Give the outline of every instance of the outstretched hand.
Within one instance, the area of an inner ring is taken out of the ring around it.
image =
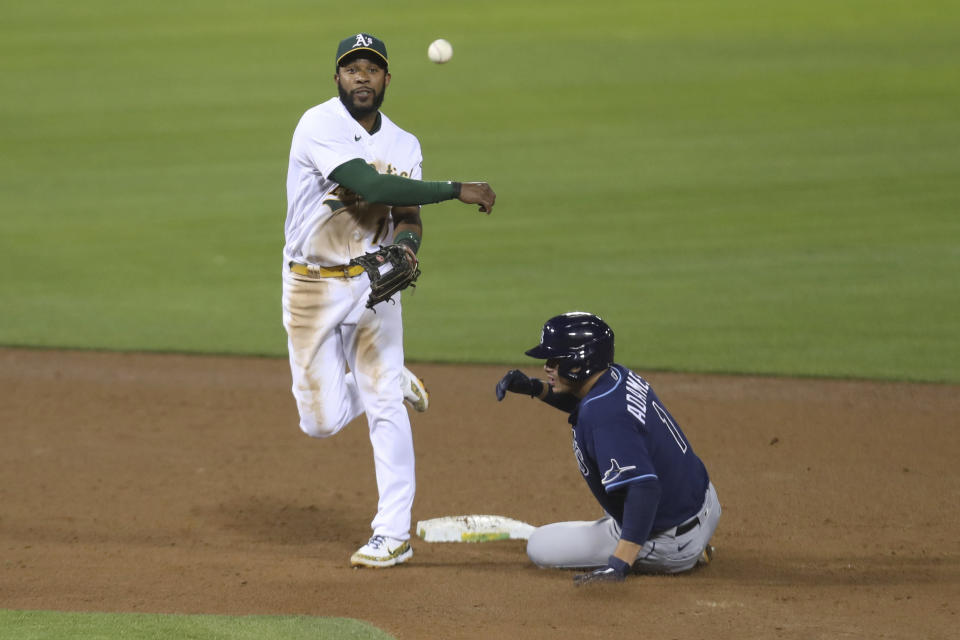
[[[531,397],[540,395],[543,389],[543,382],[535,378],[530,378],[519,370],[515,369],[507,372],[500,381],[496,385],[495,393],[498,401],[503,401],[507,391],[515,393],[530,395]]]
[[[487,182],[462,182],[458,200],[468,204],[480,204],[479,211],[487,214],[491,213],[493,207],[497,196]]]

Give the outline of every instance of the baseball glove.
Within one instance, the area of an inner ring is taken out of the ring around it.
[[[377,304],[389,299],[395,294],[410,286],[416,287],[414,283],[421,273],[420,269],[408,259],[409,252],[404,245],[393,244],[386,246],[381,246],[379,250],[352,259],[349,264],[362,266],[369,277],[371,285],[371,291],[366,304],[366,308],[372,308]]]

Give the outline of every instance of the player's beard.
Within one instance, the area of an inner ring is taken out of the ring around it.
[[[348,92],[344,88],[338,81],[338,87],[340,100],[353,118],[358,119],[378,111],[384,100],[385,96],[386,86],[383,89],[379,94],[371,88],[374,94],[374,99],[369,106],[357,106]]]

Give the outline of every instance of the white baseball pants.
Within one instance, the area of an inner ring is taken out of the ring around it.
[[[283,277],[283,323],[287,333],[293,392],[300,416],[300,428],[311,437],[324,438],[334,435],[362,413],[366,413],[373,452],[379,497],[377,513],[371,524],[374,533],[404,540],[409,538],[411,512],[415,491],[415,462],[410,420],[403,402],[401,379],[404,360],[401,306],[397,295],[397,303],[387,302],[377,305],[375,313],[364,306],[370,290],[368,277],[309,279],[290,272],[285,267]]]

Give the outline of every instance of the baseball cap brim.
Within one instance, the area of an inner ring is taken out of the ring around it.
[[[388,64],[388,59],[374,49],[363,47],[359,47],[349,51],[338,57],[337,62],[338,67],[344,59],[352,56],[357,53],[369,52],[373,54],[375,58],[382,61],[384,65]]]

